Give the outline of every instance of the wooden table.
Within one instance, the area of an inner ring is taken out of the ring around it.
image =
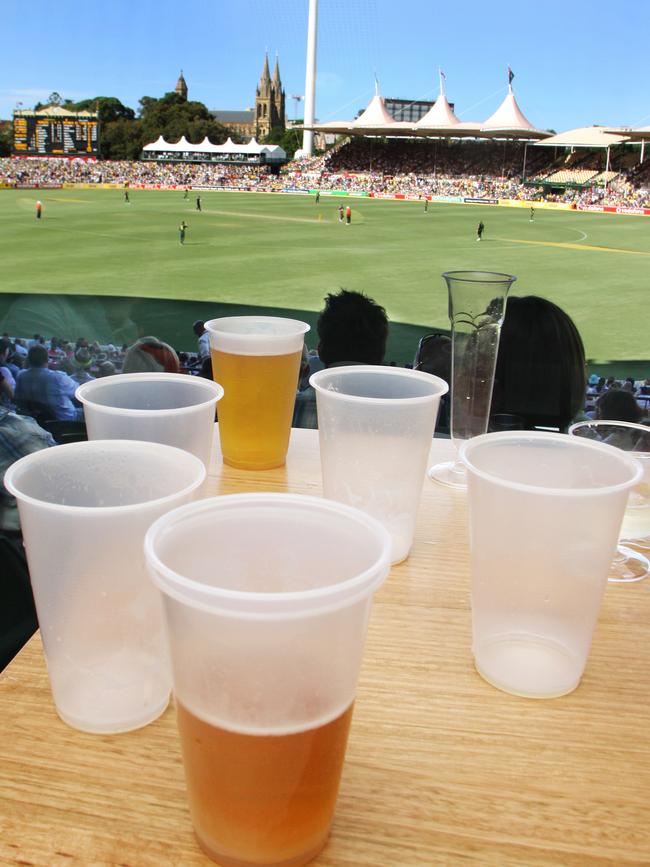
[[[574,694],[548,702],[513,698],[487,685],[474,671],[470,647],[470,602],[464,495],[425,482],[415,547],[408,561],[394,568],[375,599],[341,789],[330,842],[314,864],[323,867],[409,867],[413,865],[498,865],[504,867],[650,864],[650,582],[608,587],[584,680]],[[187,804],[173,709],[143,730],[115,736],[91,736],[72,730],[59,720],[52,704],[39,639],[36,635],[0,677],[0,864],[69,865],[113,864],[134,867],[210,865],[194,841]],[[294,431],[286,469],[257,473],[218,468],[210,479],[210,493],[263,490],[321,493],[316,431]],[[433,440],[432,458],[445,459],[453,451],[449,441]]]

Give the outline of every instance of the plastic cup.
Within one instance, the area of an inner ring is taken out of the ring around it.
[[[169,635],[179,727],[192,820],[200,844],[209,856],[227,867],[304,864],[320,851],[328,836],[336,800],[372,598],[389,571],[390,539],[382,526],[362,512],[321,498],[280,494],[241,494],[200,501],[167,514],[153,525],[145,538],[145,553],[152,578],[162,592]]]
[[[459,452],[468,470],[468,491],[472,584],[473,650],[477,671],[494,686],[512,694],[533,698],[553,698],[573,691],[582,676],[630,489],[639,481],[643,470],[635,459],[611,446],[554,433],[509,431],[478,436],[463,443]]]
[[[359,507],[382,522],[392,538],[391,563],[400,562],[408,556],[413,540],[416,520],[440,399],[448,390],[447,382],[435,376],[407,369],[377,366],[358,365],[325,369],[312,375],[310,381],[316,392],[323,487],[325,497]]]
[[[144,534],[153,521],[168,510],[189,501],[206,477],[203,462],[183,450],[157,444],[122,441],[95,441],[62,445],[31,454],[14,463],[5,474],[5,486],[17,499],[33,591],[54,701],[60,718],[74,728],[93,733],[116,733],[138,728],[157,718],[168,704],[171,682],[159,597],[147,577],[143,553]]]
[[[210,335],[213,377],[222,384],[225,394],[219,408],[219,432],[224,462],[230,466],[246,469],[268,469],[285,465],[298,382],[304,336],[310,326],[297,320],[259,316],[244,316],[213,319],[204,324]]]
[[[224,393],[221,386],[204,378],[172,373],[135,373],[112,376],[87,382],[77,389],[76,397],[83,405],[89,439],[124,439],[154,442],[181,448],[197,456],[208,468],[214,432],[215,406]]]

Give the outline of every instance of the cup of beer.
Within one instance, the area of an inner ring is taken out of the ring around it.
[[[75,397],[82,403],[89,439],[128,439],[156,442],[184,449],[197,456],[208,469],[214,436],[215,406],[224,393],[221,386],[205,378],[173,373],[146,372],[117,375],[93,380],[83,384],[77,389]]]
[[[152,525],[145,539],[145,554],[152,579],[162,593],[171,653],[177,714],[192,821],[202,849],[221,865],[304,865],[325,846],[334,813],[372,597],[389,572],[390,538],[380,523],[354,508],[320,498],[290,494],[260,493],[228,495],[196,502],[170,512]]]
[[[166,709],[171,691],[171,672],[168,660],[159,595],[148,580],[143,553],[143,538],[152,522],[167,511],[193,498],[205,478],[205,467],[197,457],[179,449],[154,443],[127,441],[77,442],[33,453],[12,464],[5,476],[5,486],[17,499],[35,603],[54,702],[60,718],[74,728],[93,733],[117,733],[139,728],[156,719]]]
[[[243,316],[214,319],[204,323],[210,335],[213,376],[224,388],[224,396],[219,405],[219,433],[224,462],[230,466],[246,469],[268,469],[285,465],[298,382],[304,336],[311,326],[301,321],[275,317]]]
[[[309,381],[316,392],[320,449],[324,496],[363,509],[383,523],[392,537],[392,563],[398,563],[407,557],[412,546],[418,509],[441,397],[449,390],[444,379],[420,371],[380,365],[355,365],[329,368],[313,373]]]

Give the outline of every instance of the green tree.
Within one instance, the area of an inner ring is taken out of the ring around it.
[[[143,139],[145,143],[154,141],[161,135],[168,141],[178,140],[184,135],[192,143],[199,143],[207,136],[215,144],[222,143],[228,137],[229,131],[226,127],[215,120],[204,104],[197,101],[187,101],[173,91],[157,100],[146,96],[140,100],[140,116]]]
[[[13,130],[11,122],[4,123],[0,122],[0,157],[10,156],[13,142]]]
[[[132,120],[135,118],[135,111],[131,108],[124,106],[118,98],[114,97],[97,96],[97,97],[83,100],[79,102],[68,105],[66,100],[66,107],[72,110],[97,112],[102,123],[110,123],[121,119]]]

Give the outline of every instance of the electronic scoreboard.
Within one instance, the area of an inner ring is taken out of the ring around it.
[[[95,115],[76,115],[72,113],[65,116],[50,116],[36,112],[22,112],[14,114],[13,127],[13,153],[17,156],[76,156],[97,157],[99,152],[99,122]]]

